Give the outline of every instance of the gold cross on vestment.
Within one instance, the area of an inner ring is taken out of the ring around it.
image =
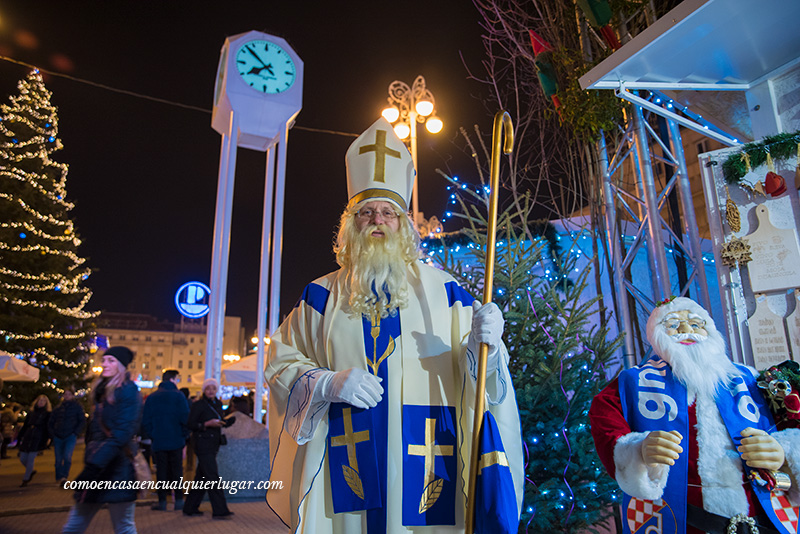
[[[356,454],[356,444],[362,442],[369,441],[369,431],[365,430],[353,433],[353,429],[351,413],[351,408],[344,408],[343,412],[344,434],[337,436],[331,438],[331,446],[346,446],[347,450],[349,465],[358,473],[358,466]]]
[[[369,152],[375,152],[375,158],[374,181],[379,182],[385,182],[385,161],[386,155],[400,159],[402,154],[399,151],[391,149],[386,145],[386,140],[387,132],[384,130],[376,130],[376,136],[375,143],[370,145],[366,145],[359,147],[359,155]]]
[[[493,451],[481,455],[478,474],[481,474],[483,469],[490,466],[498,464],[502,466],[508,467],[508,461],[505,452],[499,451]]]
[[[436,418],[426,418],[425,445],[418,445],[410,444],[408,447],[408,455],[425,456],[425,488],[435,479],[434,470],[435,456],[453,456],[453,445],[435,445],[435,430]]]

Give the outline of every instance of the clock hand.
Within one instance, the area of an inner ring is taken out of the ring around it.
[[[264,70],[265,67],[259,67],[255,66],[250,69],[247,74],[253,74],[260,75],[261,71]]]
[[[272,69],[273,69],[271,62],[270,64],[265,65],[264,69],[265,68],[274,78],[274,73]]]
[[[245,48],[250,52],[250,54],[254,56],[264,67],[264,68],[268,68],[268,67],[263,61],[250,47],[246,46]]]

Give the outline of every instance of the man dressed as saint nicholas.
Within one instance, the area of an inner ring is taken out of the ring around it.
[[[505,322],[496,304],[481,305],[447,273],[419,262],[419,237],[407,213],[415,172],[410,154],[387,121],[381,117],[351,145],[346,155],[349,202],[343,212],[334,249],[340,269],[309,283],[292,311],[271,339],[265,375],[270,388],[269,420],[271,481],[283,481],[283,489],[270,489],[266,500],[293,532],[328,533],[463,532],[479,343],[489,345],[486,399],[500,446],[482,456],[477,476],[505,476],[506,486],[497,486],[493,493],[509,511],[507,523],[515,532],[522,500],[523,471],[519,415],[507,364],[509,355],[501,339]]]
[[[724,341],[707,311],[690,299],[679,297],[656,307],[647,322],[647,336],[655,355],[642,365],[625,370],[594,398],[589,414],[594,442],[603,464],[625,494],[622,512],[624,532],[715,533],[759,532],[763,534],[797,534],[800,472],[800,429],[776,430],[772,415],[755,380],[756,370],[729,361]]]

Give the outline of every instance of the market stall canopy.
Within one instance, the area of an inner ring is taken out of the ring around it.
[[[255,386],[257,356],[256,354],[244,357],[238,361],[221,365],[220,382],[223,385],[251,387]],[[205,372],[199,372],[191,375],[191,385],[201,385],[205,378]]]
[[[757,129],[748,118],[749,108],[745,93],[754,90],[769,80],[773,80],[800,66],[800,32],[796,29],[800,16],[800,3],[796,0],[765,0],[759,3],[748,0],[685,0],[579,79],[582,89],[642,89],[664,91],[683,105],[689,105],[727,131],[738,133],[745,139],[752,139]],[[715,91],[711,94],[697,93],[701,91]],[[783,105],[792,106],[787,100]]]
[[[7,353],[0,351],[0,376],[4,381],[13,382],[35,382],[39,377],[40,370],[21,359],[15,357]]]

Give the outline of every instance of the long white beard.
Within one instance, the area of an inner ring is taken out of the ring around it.
[[[693,334],[680,334],[674,337],[668,335],[662,326],[657,326],[654,330],[651,342],[656,354],[669,363],[675,378],[683,384],[687,389],[690,399],[699,393],[706,395],[713,399],[716,395],[718,388],[727,386],[731,379],[740,373],[727,356],[725,343],[719,332],[714,329],[710,331],[708,336],[704,338]],[[689,345],[684,345],[678,342],[684,339],[697,339],[696,343]]]
[[[408,263],[404,256],[404,246],[399,232],[394,232],[384,225],[369,225],[356,235],[350,244],[350,253],[353,260],[347,276],[350,292],[349,304],[353,315],[359,316],[363,314],[369,316],[376,312],[384,318],[407,305],[407,273]],[[377,229],[384,233],[384,237],[374,237],[370,234]]]

